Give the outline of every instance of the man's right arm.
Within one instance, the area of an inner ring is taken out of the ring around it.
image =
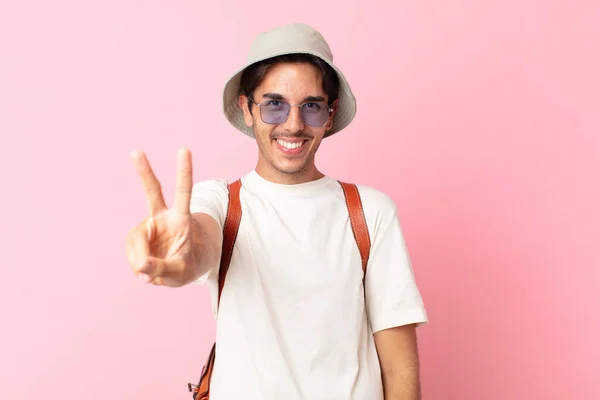
[[[194,226],[193,233],[194,253],[196,261],[192,267],[192,273],[188,278],[188,282],[203,282],[202,277],[214,276],[213,270],[218,273],[223,237],[223,228],[226,217],[228,205],[228,183],[222,179],[210,179],[197,182],[193,185],[190,201],[190,209]]]
[[[218,222],[211,215],[204,213],[198,212],[192,214],[193,222],[192,233],[193,241],[194,263],[186,267],[189,271],[186,275],[185,284],[193,282],[219,266],[223,236],[221,228]]]

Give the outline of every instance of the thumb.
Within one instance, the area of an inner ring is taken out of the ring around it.
[[[147,283],[151,282],[155,278],[157,277],[155,270],[156,270],[155,266],[156,262],[153,257],[147,256],[144,260],[138,263],[137,268],[137,276],[140,281]]]
[[[138,272],[138,278],[142,281],[147,283],[162,284],[165,278],[177,279],[181,277],[185,269],[185,264],[183,259],[163,259],[149,256],[145,260],[139,267]]]

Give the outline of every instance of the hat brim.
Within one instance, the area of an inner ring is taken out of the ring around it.
[[[333,127],[325,133],[324,137],[329,137],[339,132],[348,126],[352,121],[356,114],[356,100],[353,94],[346,78],[336,65],[332,64],[324,57],[318,53],[305,51],[295,51],[293,52],[284,52],[272,54],[267,58],[255,61],[246,65],[237,71],[227,82],[223,91],[223,111],[228,121],[237,129],[243,133],[253,138],[255,137],[253,128],[249,127],[245,124],[243,112],[239,105],[239,97],[241,93],[240,85],[241,77],[245,69],[251,65],[264,60],[282,55],[293,54],[310,54],[318,57],[332,67],[337,74],[340,82],[338,109],[333,118]]]

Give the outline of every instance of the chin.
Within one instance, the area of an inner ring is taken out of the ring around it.
[[[295,162],[293,163],[288,163],[285,162],[281,163],[277,163],[273,165],[274,168],[281,173],[288,174],[298,174],[304,172],[306,166],[306,162],[300,163]]]

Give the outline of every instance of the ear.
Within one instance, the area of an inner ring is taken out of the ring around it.
[[[240,107],[244,114],[244,119],[245,123],[248,127],[252,127],[254,123],[254,120],[252,114],[251,114],[249,109],[252,105],[249,101],[248,97],[243,94],[239,96],[239,107]]]
[[[338,110],[339,103],[339,99],[337,99],[333,102],[332,107],[333,110],[326,124],[326,131],[328,131],[332,129],[333,125],[333,121],[334,117]]]

